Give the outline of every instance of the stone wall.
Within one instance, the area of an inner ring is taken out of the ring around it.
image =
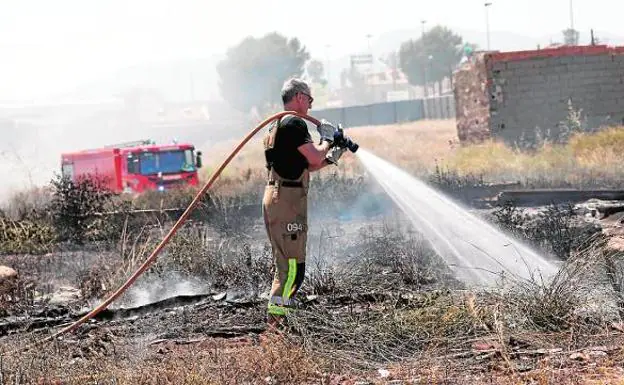
[[[489,137],[490,133],[489,123],[490,117],[490,106],[487,94],[487,72],[484,54],[478,54],[474,56],[472,61],[462,64],[459,69],[455,72],[453,77],[456,118],[458,137],[461,143],[472,142],[479,142]]]
[[[564,46],[564,47],[531,51],[484,53],[475,57],[472,63],[465,65],[454,72],[454,90],[456,102],[458,136],[462,142],[474,142],[489,137],[500,138],[508,144],[524,147],[545,138],[558,138],[567,129],[565,122],[570,107],[580,111],[584,130],[593,130],[606,125],[624,124],[624,47],[592,46]]]

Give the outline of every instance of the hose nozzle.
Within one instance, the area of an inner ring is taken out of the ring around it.
[[[353,141],[350,137],[344,135],[344,131],[341,124],[338,125],[338,130],[340,133],[339,139],[336,144],[336,145],[340,147],[349,149],[352,153],[354,153],[358,150],[359,146],[358,144]]]

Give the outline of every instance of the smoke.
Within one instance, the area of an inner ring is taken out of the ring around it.
[[[197,278],[191,278],[175,272],[171,272],[167,277],[149,278],[133,285],[124,295],[124,299],[119,302],[127,307],[138,307],[161,301],[170,298],[181,296],[189,296],[207,294],[209,293],[209,284]]]
[[[190,142],[201,150],[208,145],[237,136],[249,127],[244,116],[235,112],[222,102],[173,103],[168,101],[156,91],[139,89],[121,98],[91,103],[73,103],[44,106],[30,106],[0,107],[0,127],[5,135],[0,145],[0,170],[4,176],[0,188],[0,201],[6,201],[13,193],[45,185],[61,171],[61,156],[62,152],[77,151],[136,140],[151,139],[159,143]]]

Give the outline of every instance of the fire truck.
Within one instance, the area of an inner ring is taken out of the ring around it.
[[[150,190],[164,191],[184,186],[198,186],[198,169],[202,167],[201,151],[195,151],[194,145],[186,143],[158,145],[152,140],[135,141],[93,149],[65,153],[61,154],[61,172],[63,176],[68,178],[75,182],[81,178],[94,178],[106,188],[117,193],[140,193]]]

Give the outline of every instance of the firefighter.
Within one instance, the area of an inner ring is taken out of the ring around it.
[[[320,143],[315,143],[312,139],[305,120],[295,115],[286,115],[272,124],[263,140],[268,178],[263,197],[262,208],[266,231],[272,247],[275,272],[268,303],[267,323],[271,326],[283,325],[284,317],[293,303],[293,298],[303,283],[305,272],[307,232],[307,200],[310,172],[315,172],[331,164],[336,164],[346,149],[332,146],[340,134],[336,127],[324,120],[317,128],[321,138]],[[300,79],[292,78],[284,83],[281,94],[284,110],[307,114],[314,100],[308,85]]]

